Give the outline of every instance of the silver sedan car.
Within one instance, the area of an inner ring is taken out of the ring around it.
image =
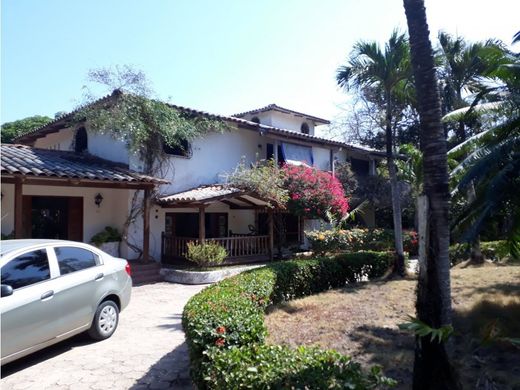
[[[95,340],[102,340],[111,336],[116,329],[119,319],[119,312],[127,306],[130,299],[132,284],[128,261],[113,257],[90,245],[71,241],[30,239],[1,241],[1,296],[0,301],[1,323],[1,365],[85,331]]]

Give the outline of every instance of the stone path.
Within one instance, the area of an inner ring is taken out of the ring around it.
[[[36,390],[59,389],[83,390],[156,389],[193,389],[189,376],[189,359],[181,323],[182,309],[189,298],[206,286],[189,286],[166,283],[158,283],[133,288],[131,301],[128,307],[121,313],[119,327],[110,339],[100,342],[92,342],[83,334],[9,364],[2,367],[0,385],[3,390],[19,390],[32,389]]]

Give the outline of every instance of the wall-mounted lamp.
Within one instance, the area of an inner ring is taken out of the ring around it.
[[[104,198],[103,197],[99,192],[95,197],[94,199],[95,201],[96,206],[99,208]]]

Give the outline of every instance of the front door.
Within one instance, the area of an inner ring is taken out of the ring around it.
[[[83,241],[83,197],[33,196],[23,196],[23,207],[24,213],[23,222],[24,236],[28,238],[36,238],[63,239],[75,241]]]

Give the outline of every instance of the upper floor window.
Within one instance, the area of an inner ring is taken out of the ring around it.
[[[81,126],[76,132],[74,145],[74,149],[76,153],[81,153],[88,150],[88,136],[85,128]]]
[[[302,123],[301,128],[301,132],[305,134],[309,134],[310,132],[309,126],[306,122]]]
[[[191,157],[191,146],[187,139],[186,141],[185,139],[180,141],[177,145],[171,146],[164,142],[163,145],[163,152],[166,154],[175,156],[186,157],[188,158]]]
[[[255,116],[256,117],[251,118],[251,122],[253,122],[259,124],[260,124],[260,120],[259,118]]]

